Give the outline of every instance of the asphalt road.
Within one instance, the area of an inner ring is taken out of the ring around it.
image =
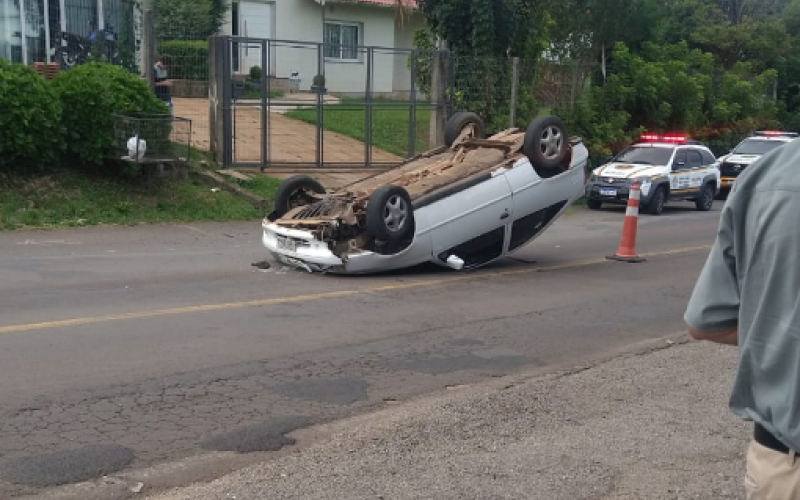
[[[258,222],[0,233],[0,493],[15,496],[55,484],[90,479],[123,467],[141,467],[215,450],[270,451],[292,442],[282,435],[296,428],[360,413],[433,391],[533,368],[545,370],[608,354],[636,342],[681,330],[685,303],[715,235],[721,202],[709,213],[695,212],[689,204],[667,209],[661,217],[641,215],[637,249],[649,258],[644,264],[627,264],[605,260],[618,246],[624,207],[594,212],[579,209],[556,222],[542,237],[510,258],[472,274],[425,267],[382,276],[348,277],[311,275],[279,267],[261,270],[250,264],[264,259]]]

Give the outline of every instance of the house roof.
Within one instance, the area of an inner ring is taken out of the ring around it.
[[[315,0],[319,3],[329,3],[356,4],[369,5],[383,7],[397,7],[397,0]],[[401,0],[403,7],[416,8],[417,6],[417,0]]]

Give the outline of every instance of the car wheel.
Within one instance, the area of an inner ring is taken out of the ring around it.
[[[477,114],[470,112],[457,112],[446,123],[444,136],[445,144],[449,149],[457,145],[465,139],[472,138],[485,138],[485,126],[482,120]],[[466,133],[466,135],[462,137],[462,133]]]
[[[378,240],[388,242],[399,242],[411,235],[414,228],[414,216],[410,197],[407,191],[402,187],[393,185],[385,185],[375,190],[370,197],[366,209],[366,221],[367,231]]]
[[[589,199],[588,201],[587,199],[587,205],[589,209],[595,210],[599,210],[602,206],[602,201]]]
[[[695,201],[696,209],[699,211],[708,211],[712,208],[715,196],[714,189],[710,184],[706,183],[697,199]]]
[[[659,187],[653,195],[653,197],[647,207],[650,214],[655,215],[662,215],[666,201],[666,191],[664,187]]]
[[[305,175],[297,175],[286,179],[281,183],[276,192],[275,198],[274,209],[272,216],[276,218],[280,218],[294,208],[312,203],[315,201],[310,193],[325,194],[325,188],[318,182],[309,176]]]
[[[524,140],[523,151],[530,161],[534,169],[540,177],[547,178],[557,175],[567,170],[569,166],[570,156],[569,140],[565,126],[559,118],[554,116],[539,116],[533,120],[527,129]]]

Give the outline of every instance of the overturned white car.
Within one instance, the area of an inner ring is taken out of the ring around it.
[[[456,269],[474,269],[501,258],[536,238],[583,193],[587,177],[588,152],[580,138],[567,136],[564,124],[555,116],[541,116],[534,119],[526,131],[514,128],[505,130],[486,139],[482,120],[472,112],[455,113],[446,125],[444,146],[408,160],[398,166],[329,193],[317,182],[308,176],[300,175],[284,180],[276,194],[274,210],[263,222],[263,244],[279,262],[309,271],[356,274],[382,272],[430,262]]]

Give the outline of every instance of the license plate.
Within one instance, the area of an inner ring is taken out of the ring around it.
[[[605,196],[616,196],[617,194],[617,190],[612,188],[600,188],[600,195]]]
[[[281,236],[277,236],[277,245],[279,249],[291,252],[296,252],[297,244],[293,239]]]

